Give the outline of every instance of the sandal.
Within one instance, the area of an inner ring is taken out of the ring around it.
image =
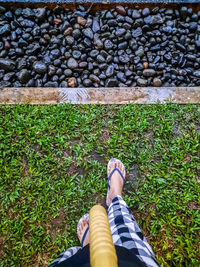
[[[81,240],[81,246],[83,249],[83,244],[89,229],[89,214],[88,213],[84,215],[83,215],[79,221],[77,225],[77,236],[78,234],[78,230],[83,219],[86,219],[88,224],[88,226],[85,231]]]
[[[107,167],[108,183],[108,188],[106,200],[106,205],[109,206],[108,201],[108,197],[110,190],[110,180],[115,171],[118,171],[123,181],[123,186],[125,182],[125,179],[121,171],[116,167],[118,162],[120,162],[122,166],[123,170],[125,170],[125,167],[123,163],[119,160],[115,158],[112,158],[108,163]],[[114,160],[115,164],[115,167],[111,172],[109,175],[110,165]]]

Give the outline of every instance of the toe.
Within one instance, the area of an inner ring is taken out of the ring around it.
[[[109,164],[108,173],[108,177],[111,172],[115,167],[115,163],[114,159],[111,159]]]
[[[84,229],[87,223],[86,219],[84,217],[83,222],[83,227]]]

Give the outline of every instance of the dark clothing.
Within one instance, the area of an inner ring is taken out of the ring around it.
[[[62,267],[90,267],[89,254],[89,245],[88,245],[81,249],[74,255],[66,260],[63,261],[55,265],[55,266]],[[147,266],[139,260],[136,256],[127,249],[123,247],[119,246],[115,246],[118,259],[118,266],[121,267],[143,267]]]

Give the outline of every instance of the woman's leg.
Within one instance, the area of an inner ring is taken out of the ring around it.
[[[156,261],[152,250],[146,239],[143,235],[138,225],[133,216],[130,212],[127,205],[121,196],[115,196],[112,201],[108,209],[108,218],[112,235],[114,245],[122,246],[130,250],[143,262],[148,266],[159,266]]]
[[[110,180],[110,191],[108,197],[108,202],[109,206],[108,211],[108,218],[112,235],[114,245],[122,246],[130,250],[143,262],[148,266],[159,266],[156,261],[152,250],[146,239],[141,232],[141,231],[133,216],[130,212],[126,203],[122,198],[123,181],[118,171],[115,171],[112,176]],[[124,177],[125,179],[125,170],[123,166],[120,161],[114,161],[110,163],[110,168],[107,173],[111,173],[114,168],[118,168]]]

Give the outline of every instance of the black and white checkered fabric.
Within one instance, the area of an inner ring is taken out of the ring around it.
[[[155,267],[159,266],[155,259],[153,252],[151,248],[146,239],[141,232],[141,231],[133,216],[130,212],[126,203],[121,196],[115,196],[112,201],[108,209],[108,218],[112,235],[113,241],[115,245],[124,247],[128,249],[137,256],[140,260],[142,262],[148,267]],[[81,247],[72,247],[67,250],[61,254],[59,256],[49,267],[53,267],[57,264],[76,254]]]
[[[155,266],[155,267],[159,266],[155,259],[153,252],[151,248],[146,239],[141,232],[141,231],[133,216],[130,212],[126,203],[121,196],[115,196],[112,201],[108,209],[108,218],[112,235],[113,242],[115,245],[124,247],[128,249],[138,257],[142,262],[146,264],[146,266],[151,267]]]
[[[65,260],[69,258],[78,252],[81,247],[77,246],[73,247],[72,247],[68,249],[62,253],[52,262],[51,263],[49,266],[49,267],[53,267]]]

